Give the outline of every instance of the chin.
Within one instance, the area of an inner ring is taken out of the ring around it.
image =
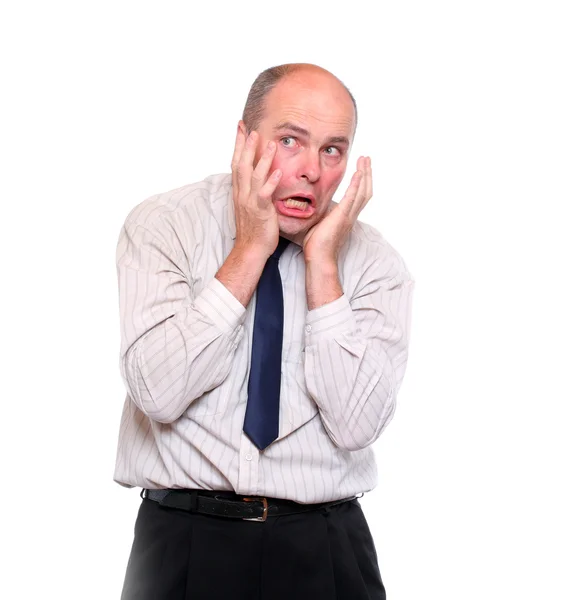
[[[296,219],[278,214],[279,229],[280,234],[284,237],[302,246],[302,240],[307,232],[315,223],[309,220],[308,223],[303,220]]]

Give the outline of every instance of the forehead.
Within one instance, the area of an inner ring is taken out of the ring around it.
[[[294,74],[278,83],[268,95],[265,100],[263,122],[267,127],[272,128],[284,122],[291,122],[308,130],[314,136],[334,135],[347,137],[352,140],[355,124],[355,111],[352,100],[342,84],[330,76],[309,73],[297,75]]]

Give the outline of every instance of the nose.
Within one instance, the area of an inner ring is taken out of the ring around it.
[[[303,153],[301,162],[299,166],[299,170],[298,174],[300,179],[304,179],[312,183],[316,182],[320,177],[320,171],[319,153],[316,151],[309,151]]]

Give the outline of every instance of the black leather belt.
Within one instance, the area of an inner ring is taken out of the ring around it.
[[[200,513],[215,516],[263,522],[270,516],[283,516],[332,507],[355,499],[361,496],[355,496],[325,503],[311,504],[302,504],[287,500],[262,497],[245,497],[229,492],[198,490],[150,490],[144,489],[141,493],[142,498],[154,501],[165,507]]]

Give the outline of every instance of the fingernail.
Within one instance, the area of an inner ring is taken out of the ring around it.
[[[270,151],[274,149],[274,143],[273,141],[269,141],[267,145],[268,150]]]
[[[276,179],[280,178],[282,173],[282,171],[278,169],[273,172],[273,177]]]

